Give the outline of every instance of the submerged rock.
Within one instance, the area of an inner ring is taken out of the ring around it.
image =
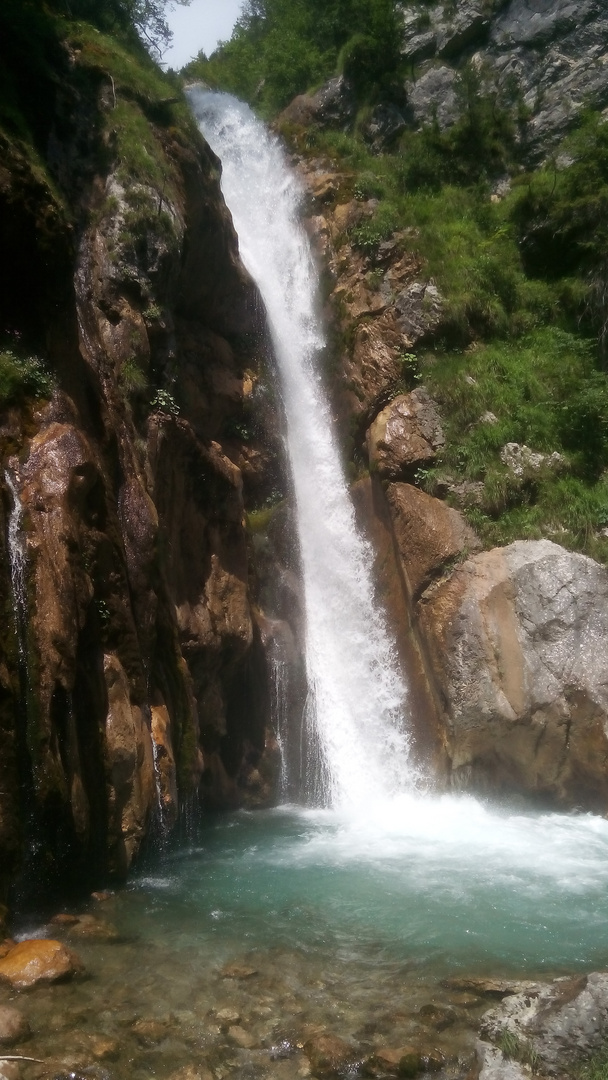
[[[84,968],[78,956],[58,941],[47,939],[31,939],[22,942],[14,947],[4,959],[0,960],[0,980],[7,980],[13,988],[20,990],[29,989],[38,985],[52,983],[69,979],[83,972]]]
[[[310,1038],[304,1045],[304,1051],[310,1062],[312,1073],[323,1080],[338,1076],[356,1063],[358,1056],[356,1050],[348,1043],[336,1035],[330,1034],[322,1034]]]
[[[10,1006],[1,1005],[0,1008],[0,1046],[9,1046],[22,1041],[30,1034],[30,1027],[28,1022],[24,1015],[18,1010]]]

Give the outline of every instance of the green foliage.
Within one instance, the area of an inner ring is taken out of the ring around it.
[[[148,378],[136,357],[131,357],[124,361],[118,377],[119,385],[127,397],[128,396],[142,394],[147,391],[149,386]]]
[[[579,316],[598,334],[605,362],[608,342],[608,125],[601,115],[590,113],[584,117],[580,128],[567,138],[557,154],[539,170],[520,178],[512,213],[525,266],[530,275],[550,281],[556,281],[576,275],[585,279],[588,288],[572,298],[574,305],[578,300]]]
[[[47,398],[51,396],[55,383],[54,379],[45,366],[42,360],[35,356],[20,356],[12,349],[0,349],[0,407],[21,403],[27,399],[36,399]]]
[[[390,85],[400,66],[398,17],[392,0],[286,0],[247,0],[230,42],[223,43],[209,60],[202,54],[183,70],[183,74],[190,79],[200,78],[210,84],[233,92],[255,104],[265,116],[275,113],[294,97],[339,71],[351,79],[359,95],[364,97]]]
[[[498,1044],[499,1048],[507,1059],[513,1059],[529,1066],[533,1074],[537,1072],[540,1065],[540,1059],[538,1053],[528,1041],[523,1039],[513,1032],[505,1028],[502,1032]]]
[[[167,391],[162,389],[157,391],[151,403],[151,407],[152,411],[162,413],[176,417],[179,416],[180,409],[172,395]]]
[[[576,1073],[577,1080],[608,1080],[608,1046],[605,1047],[592,1056],[585,1064],[580,1067]]]

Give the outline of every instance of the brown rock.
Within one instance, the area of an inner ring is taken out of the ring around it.
[[[90,1040],[90,1048],[94,1058],[99,1061],[115,1061],[119,1056],[119,1045],[116,1039],[104,1036],[92,1036]]]
[[[430,464],[445,441],[439,416],[434,403],[423,387],[408,394],[399,395],[378,414],[367,432],[367,443],[370,466],[383,478],[395,480],[412,477],[419,467]]]
[[[453,1024],[457,1018],[456,1014],[453,1009],[440,1006],[433,1003],[429,1003],[422,1006],[419,1011],[419,1015],[425,1025],[432,1027],[437,1031],[441,1031]]]
[[[91,898],[97,902],[102,903],[106,902],[112,899],[114,895],[112,891],[96,891],[91,894]]]
[[[304,1045],[304,1051],[309,1060],[312,1072],[316,1076],[322,1078],[337,1076],[355,1063],[357,1059],[357,1054],[354,1048],[336,1035],[330,1034],[321,1034],[310,1038]]]
[[[223,978],[227,978],[239,980],[243,980],[248,979],[258,974],[258,970],[244,965],[234,964],[224,966],[220,973]]]
[[[237,1045],[243,1049],[251,1049],[255,1044],[255,1040],[252,1035],[239,1025],[235,1025],[228,1028],[227,1034]]]
[[[215,1080],[214,1074],[210,1068],[202,1063],[195,1065],[188,1065],[183,1067],[170,1075],[169,1080]]]
[[[386,495],[390,510],[393,530],[400,559],[411,595],[414,599],[418,598],[431,582],[460,557],[479,550],[480,542],[473,531],[464,520],[460,513],[439,500],[410,485],[394,483],[388,486]]]
[[[151,706],[151,730],[155,751],[156,774],[160,790],[161,810],[164,826],[171,829],[177,820],[178,805],[177,771],[172,741],[170,716],[167,707],[163,704]]]
[[[167,1020],[143,1019],[132,1025],[131,1030],[138,1040],[144,1046],[151,1046],[160,1042],[169,1035],[170,1025]]]
[[[11,939],[6,939],[0,943],[0,959],[6,956],[15,946],[16,942]]]
[[[66,980],[83,971],[83,966],[78,956],[57,941],[46,939],[31,939],[22,942],[13,948],[4,959],[0,960],[0,979],[6,980],[16,989],[27,989],[36,985]]]
[[[365,1070],[370,1076],[381,1077],[387,1075],[407,1077],[412,1077],[421,1072],[431,1072],[438,1071],[445,1065],[445,1057],[440,1051],[433,1047],[420,1047],[413,1045],[399,1048],[381,1048],[376,1050],[366,1063]]]
[[[121,662],[116,655],[106,654],[104,658],[104,677],[107,690],[108,709],[105,726],[109,773],[111,818],[110,825],[115,845],[113,860],[115,870],[122,874],[126,872],[145,833],[156,794],[151,736],[140,708],[132,704],[129,682]]]
[[[103,920],[87,914],[79,917],[75,923],[70,925],[69,930],[70,936],[78,937],[107,942],[115,942],[120,938],[116,928]]]
[[[441,981],[441,985],[448,989],[472,993],[479,997],[502,998],[509,995],[523,993],[533,994],[538,992],[541,984],[530,981],[512,980],[496,978],[490,978],[475,976],[453,976]]]
[[[0,1006],[0,1046],[9,1046],[22,1041],[30,1034],[30,1029],[28,1021],[20,1011],[10,1006]]]
[[[79,916],[67,913],[58,913],[50,919],[50,925],[54,925],[66,927],[71,927],[78,923],[79,919]]]

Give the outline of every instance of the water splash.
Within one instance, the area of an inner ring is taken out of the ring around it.
[[[229,96],[194,88],[189,91],[190,102],[206,138],[223,163],[222,189],[237,230],[242,259],[258,285],[266,306],[279,370],[287,427],[287,440],[297,511],[298,531],[303,570],[306,620],[306,663],[309,692],[306,713],[308,748],[303,788],[308,803],[342,805],[369,800],[411,788],[414,776],[404,724],[407,712],[406,689],[397,664],[394,647],[374,598],[371,549],[358,533],[317,363],[324,341],[317,310],[317,273],[300,219],[301,191],[277,141],[246,105]]]
[[[12,504],[8,522],[8,549],[18,645],[20,667],[27,678],[27,602],[26,579],[27,559],[25,537],[23,526],[23,508],[20,498],[15,476],[7,468],[4,475],[5,483],[11,494]]]

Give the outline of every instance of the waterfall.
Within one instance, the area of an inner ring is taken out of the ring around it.
[[[246,105],[227,95],[195,88],[189,91],[190,102],[205,137],[223,162],[222,189],[239,237],[241,257],[260,289],[267,311],[278,366],[287,427],[287,443],[296,507],[305,601],[308,698],[306,710],[307,762],[303,793],[309,803],[335,806],[365,801],[411,788],[414,778],[406,730],[407,694],[383,616],[375,604],[371,570],[373,553],[358,532],[318,366],[319,353],[324,344],[317,303],[317,273],[300,219],[301,190],[278,142]]]
[[[7,468],[4,475],[6,484],[12,497],[12,504],[8,524],[8,549],[14,605],[16,630],[17,634],[20,666],[26,679],[28,662],[27,651],[27,611],[26,570],[27,560],[23,527],[23,509],[15,478]]]

